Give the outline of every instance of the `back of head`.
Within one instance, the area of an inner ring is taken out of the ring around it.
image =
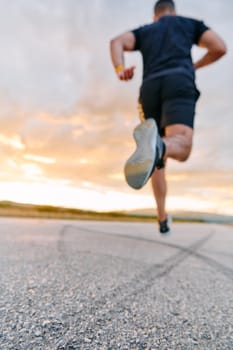
[[[171,13],[175,12],[175,4],[173,0],[158,0],[155,5],[154,8],[154,14],[157,15],[161,13],[167,12],[171,12]]]

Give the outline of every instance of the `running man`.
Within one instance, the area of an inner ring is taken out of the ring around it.
[[[139,104],[140,111],[144,121],[134,130],[134,137],[137,145],[137,149],[127,162],[125,168],[125,176],[128,183],[132,188],[139,189],[143,187],[151,177],[153,190],[157,206],[159,226],[161,234],[168,234],[170,230],[165,206],[167,189],[165,174],[165,164],[168,157],[184,163],[189,157],[192,147],[194,120],[196,103],[200,95],[195,83],[195,70],[206,66],[216,61],[226,54],[226,46],[221,38],[201,21],[194,19],[177,16],[174,1],[170,0],[158,0],[154,7],[154,19],[153,23],[125,33],[111,40],[111,57],[118,78],[123,81],[130,81],[134,75],[135,67],[124,67],[124,51],[140,51],[143,58],[143,81],[140,89]],[[191,57],[191,49],[194,44],[206,49],[205,55],[194,64]]]

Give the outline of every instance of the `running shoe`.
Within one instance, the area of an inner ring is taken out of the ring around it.
[[[170,216],[168,216],[166,220],[161,222],[159,222],[159,230],[161,234],[161,235],[165,236],[169,236],[171,233],[170,225],[172,224],[172,220]]]
[[[133,134],[136,144],[136,150],[126,163],[124,171],[126,180],[130,187],[136,189],[140,189],[146,184],[153,172],[156,167],[161,167],[163,161],[163,157],[165,153],[165,145],[158,133],[158,129],[156,123],[153,119],[147,119],[138,125],[135,129]]]

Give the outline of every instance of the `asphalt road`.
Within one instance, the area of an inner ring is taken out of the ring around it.
[[[173,235],[169,238],[160,237],[155,224],[52,221],[42,220],[0,219],[0,350],[71,350],[82,349],[99,350],[156,349],[177,350],[182,349],[229,350],[233,349],[233,228],[215,225],[177,224],[173,226]]]

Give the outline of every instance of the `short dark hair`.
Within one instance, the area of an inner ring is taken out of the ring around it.
[[[155,3],[154,8],[154,13],[160,12],[165,10],[167,9],[171,9],[169,10],[174,11],[175,9],[175,4],[173,0],[159,0]]]

